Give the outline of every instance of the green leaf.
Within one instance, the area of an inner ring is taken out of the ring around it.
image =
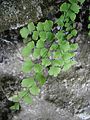
[[[33,95],[38,95],[40,93],[40,89],[35,85],[30,88],[30,93]]]
[[[90,15],[88,18],[89,22],[90,20]]]
[[[27,79],[23,79],[21,83],[22,87],[30,87],[34,85],[35,84],[34,79],[35,78],[25,78]]]
[[[39,33],[40,38],[44,41],[46,40],[46,32],[42,31]]]
[[[65,23],[66,31],[70,31],[69,30],[71,31],[71,29],[75,28],[73,27],[74,25],[73,26],[71,22],[67,22]]]
[[[67,36],[67,40],[69,40],[73,37],[72,34],[68,34]]]
[[[40,85],[42,85],[46,82],[46,78],[40,73],[38,73],[38,75],[37,73],[35,77],[36,81],[39,81]]]
[[[60,6],[60,11],[62,11],[67,12],[70,6],[70,4],[65,2]]]
[[[55,37],[61,41],[64,39],[65,33],[62,32],[64,31],[58,31],[55,36]]]
[[[61,15],[60,18],[57,19],[56,22],[58,25],[58,26],[62,26],[63,28],[65,19],[64,15]]]
[[[13,103],[15,104],[9,108],[12,110],[19,110],[20,108],[20,106],[18,102],[17,103]]]
[[[42,41],[41,39],[37,41],[36,47],[39,48],[44,48],[44,41]]]
[[[78,0],[81,4],[85,2],[85,0]]]
[[[41,22],[40,21],[37,25],[37,30],[39,31],[43,31],[44,29],[44,24]]]
[[[73,23],[72,27],[75,28],[76,28],[76,23]]]
[[[71,64],[66,64],[68,63],[64,64],[64,66],[62,70],[65,71],[66,71],[71,68]]]
[[[32,41],[28,43],[27,46],[28,47],[31,49],[35,48],[33,47],[35,46],[33,41]]]
[[[90,24],[88,24],[88,29],[90,29]]]
[[[34,31],[32,37],[33,40],[38,40],[38,31]]]
[[[40,53],[41,49],[35,48],[37,49],[34,49],[33,57],[36,59],[38,59],[40,57]]]
[[[28,95],[24,97],[23,100],[25,103],[30,104],[32,103],[32,99],[30,95]]]
[[[67,62],[66,60],[64,66],[62,70],[65,71],[66,71],[71,68],[72,65],[76,64],[76,61],[72,60],[68,60]]]
[[[19,96],[18,95],[14,95],[8,99],[11,101],[18,102],[19,100]]]
[[[75,55],[75,53],[71,53],[67,52],[65,53],[63,53],[63,57],[64,61],[65,61],[74,57]]]
[[[27,38],[29,34],[29,30],[25,27],[23,27],[20,31],[20,33],[23,39],[24,37],[26,39]]]
[[[18,95],[20,99],[21,99],[28,94],[26,90],[23,90],[19,92]]]
[[[67,26],[66,31],[69,32],[74,28],[71,26],[69,27],[68,28]]]
[[[49,20],[46,20],[44,23],[44,31],[51,31],[53,26],[53,21]]]
[[[28,28],[30,32],[33,32],[35,29],[34,23],[32,22],[31,21],[28,25]]]
[[[53,60],[52,65],[55,66],[61,66],[61,68],[64,64],[64,62],[61,58],[61,60]]]
[[[90,30],[88,33],[88,36],[90,36]]]
[[[50,48],[50,50],[57,50],[58,48],[58,44],[54,44],[54,42]]]
[[[33,67],[33,62],[31,60],[27,60],[23,63],[22,70],[22,71],[26,73],[31,71]]]
[[[55,35],[51,32],[46,32],[46,39],[49,40],[53,40],[54,36]]]
[[[44,65],[46,67],[50,65],[51,63],[52,62],[48,59],[42,59],[42,65]]]
[[[42,66],[39,64],[35,64],[34,66],[34,70],[37,74],[38,73],[42,72]]]
[[[69,2],[73,4],[73,3],[77,3],[77,0],[69,0]]]
[[[76,18],[76,14],[73,12],[69,10],[67,13],[68,17],[70,17],[70,18],[73,22]]]
[[[70,21],[68,17],[66,17],[65,20],[65,22],[69,22]]]
[[[53,59],[61,59],[62,56],[60,50],[56,50],[58,51],[53,52]]]
[[[70,50],[73,51],[73,50],[77,50],[78,46],[79,47],[77,43],[73,44],[70,45]]]
[[[45,48],[44,48],[42,49],[41,50],[40,54],[42,57],[46,57],[46,56],[48,52],[49,51]]]
[[[77,29],[76,31],[75,29],[71,31],[71,34],[74,36],[78,35],[77,34]]]
[[[69,51],[70,50],[70,46],[68,41],[62,41],[60,45],[60,49],[64,51],[65,52]]]
[[[51,69],[47,72],[49,72],[49,75],[53,75],[55,77],[60,73],[61,69],[61,68],[53,66],[49,68]]]
[[[66,26],[67,28],[71,26],[70,22],[66,22],[65,24],[65,28]]]
[[[31,41],[33,40],[29,37],[28,36],[26,39],[24,37],[23,42],[26,46],[26,44]]]
[[[29,56],[31,52],[34,47],[34,42],[32,42],[34,41],[30,42],[22,49],[21,53],[23,56],[24,57],[28,57]]]
[[[75,13],[79,13],[80,6],[76,3],[73,3],[70,9]]]
[[[24,57],[28,57],[30,55],[31,51],[32,50],[28,47],[26,46],[22,49],[21,53],[23,56]]]

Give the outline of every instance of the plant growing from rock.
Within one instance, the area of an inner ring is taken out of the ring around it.
[[[86,0],[68,0],[68,2],[64,2],[60,7],[60,11],[62,12],[62,15],[53,22],[52,20],[45,20],[45,22],[38,22],[36,26],[33,22],[28,22],[30,23],[26,26],[28,27],[23,27],[20,31],[20,33],[22,37],[24,40],[25,41],[28,39],[30,39],[30,43],[29,41],[26,46],[22,49],[22,55],[24,58],[24,62],[22,67],[22,71],[26,73],[32,73],[33,71],[33,75],[31,78],[31,76],[22,80],[21,84],[22,88],[20,92],[19,92],[11,98],[14,102],[16,102],[14,106],[10,107],[13,109],[19,109],[19,104],[17,103],[21,100],[22,100],[27,103],[30,104],[32,103],[32,96],[35,96],[39,94],[41,86],[46,82],[48,76],[52,76],[56,77],[61,73],[59,72],[68,70],[70,67],[76,63],[75,58],[74,60],[75,54],[76,49],[77,51],[78,45],[79,44],[70,42],[68,41],[77,35],[77,31],[75,28],[75,24],[76,14],[78,14],[81,7],[79,6]],[[56,28],[56,32],[55,30]]]

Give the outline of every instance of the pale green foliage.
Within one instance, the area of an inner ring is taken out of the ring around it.
[[[88,29],[90,29],[90,24],[88,24]]]
[[[43,85],[46,81],[46,79],[42,73],[36,73],[35,78],[36,81],[39,82],[40,85]]]
[[[60,11],[67,12],[70,8],[70,4],[65,2],[66,3],[63,3],[60,7]]]
[[[30,89],[30,93],[33,95],[38,95],[40,93],[40,89],[35,85],[33,85]]]
[[[25,60],[25,61],[22,67],[22,71],[26,73],[27,73],[32,70],[33,64],[34,63],[30,60],[29,59]]]
[[[88,20],[89,21],[88,28],[89,30],[88,34],[90,37],[90,17],[89,15]]]
[[[27,94],[27,95],[23,97],[23,101],[28,104],[31,104],[32,103],[32,99],[30,95]]]
[[[33,40],[32,42],[30,42],[22,49],[22,53],[23,57],[28,57],[30,54],[35,45],[34,44]]]
[[[49,20],[47,20],[43,23],[44,25],[44,31],[51,31],[53,26],[53,21]]]
[[[22,89],[22,91],[17,94],[19,95],[14,96],[13,100],[16,102],[17,102],[21,99],[27,103],[32,103],[32,96],[34,95],[38,95],[40,91],[41,86],[44,84],[47,78],[44,73],[45,73],[45,70],[47,70],[49,76],[53,76],[56,77],[61,71],[65,71],[69,69],[70,67],[76,63],[75,59],[74,61],[75,53],[76,49],[77,51],[78,45],[77,43],[71,43],[67,40],[69,40],[77,35],[77,31],[74,24],[76,16],[80,9],[80,7],[78,3],[82,3],[81,4],[86,0],[69,0],[67,4],[67,2],[65,2],[60,6],[60,10],[62,13],[62,15],[54,22],[50,20],[46,20],[45,22],[40,22],[36,25],[35,26],[33,22],[30,22],[27,26],[27,28],[25,27],[20,30],[20,33],[23,38],[28,38],[28,35],[32,36],[31,37],[31,41],[23,48],[22,53],[23,56],[25,61],[24,62],[22,67],[22,71],[26,73],[30,73],[32,70],[34,74],[32,77],[23,79],[21,83]],[[54,25],[60,27],[62,28],[54,34],[53,29]],[[33,59],[30,60],[30,55],[32,55]],[[90,28],[90,24],[88,27]]]
[[[25,78],[27,79],[23,79],[22,84],[21,82],[22,87],[32,87],[35,83],[34,79],[32,78]]]
[[[28,29],[30,33],[34,31],[35,29],[34,23],[32,22],[31,21],[28,25]]]
[[[23,38],[27,38],[27,37],[29,34],[29,30],[25,27],[23,27],[20,31],[20,33],[22,37]]]
[[[37,25],[37,31],[39,31],[39,32],[44,30],[44,24],[41,22],[40,21]]]
[[[53,75],[55,77],[60,73],[61,69],[61,68],[56,66],[52,66],[51,68],[50,66],[49,75]]]
[[[51,65],[51,61],[49,59],[45,58],[46,59],[42,59],[42,65],[46,67],[50,65]]]
[[[78,13],[80,8],[79,4],[78,6],[77,3],[73,3],[70,8],[74,13]]]
[[[11,105],[10,109],[15,110],[19,110],[20,108],[19,102],[18,104],[17,101],[12,107]]]
[[[32,37],[33,40],[38,40],[38,31],[34,31]]]

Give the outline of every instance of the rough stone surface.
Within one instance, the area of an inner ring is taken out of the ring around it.
[[[24,25],[28,23],[29,20],[37,21],[38,20],[41,18],[46,16],[48,12],[48,7],[47,9],[48,3],[51,1],[49,0],[1,0],[0,3],[0,32],[2,32],[2,31],[10,29],[10,28],[13,29],[17,28]]]
[[[12,118],[12,116],[11,111],[9,107],[14,104],[12,103],[14,102],[12,102],[8,100],[9,96],[11,96],[14,92],[14,91],[19,89],[20,87],[18,86],[20,86],[19,82],[20,84],[20,75],[19,77],[21,67],[21,63],[18,57],[20,57],[19,51],[18,51],[19,49],[16,50],[16,46],[18,46],[13,43],[9,41],[6,41],[5,39],[2,41],[0,41],[0,120],[11,120]]]
[[[13,42],[7,41],[3,41],[1,42],[0,43],[0,60],[1,58],[0,63],[0,74],[9,74],[10,75],[11,74],[13,76],[18,76],[18,74],[20,74],[21,67],[22,63],[22,57],[20,52],[21,46],[22,45],[18,43],[16,46]]]
[[[60,109],[60,108],[55,106],[54,104],[47,102],[44,100],[38,99],[40,98],[35,98],[33,104],[30,106],[29,106],[22,104],[22,108],[21,112],[17,115],[14,116],[12,120],[81,120],[77,117],[75,116],[71,116],[73,115],[68,111],[64,109]]]

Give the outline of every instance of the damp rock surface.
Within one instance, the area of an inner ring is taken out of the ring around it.
[[[50,1],[51,0],[1,0],[0,3],[0,32],[10,29],[16,29],[21,26],[23,26],[29,22],[29,20],[36,21],[40,19],[41,18],[46,16],[48,12],[48,9],[46,9]],[[43,7],[43,11],[42,9]]]

